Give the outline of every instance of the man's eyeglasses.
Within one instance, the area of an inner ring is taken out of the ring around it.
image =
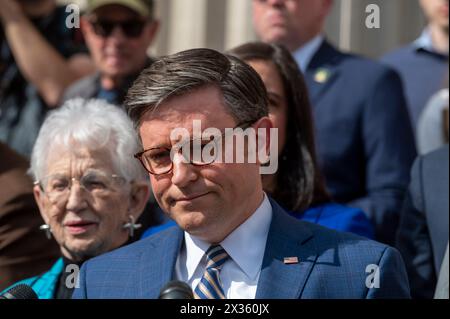
[[[59,203],[64,202],[68,199],[72,185],[76,180],[79,184],[80,188],[95,196],[107,195],[118,186],[123,185],[126,181],[126,179],[120,176],[113,174],[109,174],[99,171],[89,171],[80,178],[69,177],[61,174],[55,174],[49,175],[34,183],[35,185],[39,185],[41,189],[53,203]]]
[[[94,32],[98,35],[105,38],[110,36],[116,27],[119,27],[125,36],[131,38],[135,38],[140,36],[146,24],[146,21],[133,19],[124,21],[115,21],[103,19],[96,20],[91,20],[90,22],[93,27]]]
[[[148,172],[153,175],[163,175],[169,173],[173,168],[173,159],[171,154],[174,150],[182,154],[185,162],[197,166],[202,166],[211,164],[218,159],[219,154],[225,154],[223,138],[225,133],[221,131],[220,141],[220,145],[216,138],[204,139],[190,139],[178,145],[176,150],[174,149],[163,147],[157,147],[144,150],[134,155]],[[239,124],[230,130],[233,131],[237,128],[246,129],[256,121],[249,121]]]

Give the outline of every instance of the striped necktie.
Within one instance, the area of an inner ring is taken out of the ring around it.
[[[207,250],[206,255],[207,265],[205,271],[201,280],[197,286],[194,291],[194,297],[197,299],[226,299],[220,279],[219,274],[222,267],[229,257],[226,251],[219,245],[213,245]]]

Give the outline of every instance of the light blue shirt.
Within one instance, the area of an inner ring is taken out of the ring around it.
[[[420,36],[413,42],[413,46],[417,49],[422,49],[427,51],[430,52],[448,56],[448,52],[441,52],[439,51],[434,47],[430,31],[427,27],[422,32]]]
[[[260,206],[250,217],[223,240],[220,244],[230,257],[224,264],[220,272],[220,277],[225,294],[227,299],[254,299],[256,295],[257,285],[259,279],[267,238],[272,217],[272,207],[266,194]],[[181,250],[176,262],[175,270],[177,279],[181,280],[189,284],[194,291],[203,276],[206,265],[206,260],[205,253],[211,245],[185,232],[184,234],[185,244]]]
[[[293,55],[302,72],[306,71],[313,57],[317,52],[322,44],[324,40],[324,38],[323,34],[319,34],[311,40],[301,47],[294,52],[293,51]]]

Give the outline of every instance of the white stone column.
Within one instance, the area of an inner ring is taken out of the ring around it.
[[[225,49],[229,49],[233,47],[249,41],[256,40],[256,36],[253,29],[252,20],[252,0],[228,0],[227,3],[226,14],[225,37],[225,43],[224,45]]]
[[[340,13],[339,36],[339,46],[341,50],[348,51],[352,48],[352,19],[353,15],[352,10],[352,0],[342,0],[340,4]]]
[[[196,47],[202,47],[206,46],[206,31],[208,26],[206,24],[207,0],[172,0],[170,8],[171,9],[169,21],[168,48],[167,49],[169,53],[174,53],[183,50]]]

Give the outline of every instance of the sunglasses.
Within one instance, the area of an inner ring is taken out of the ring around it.
[[[130,38],[135,38],[140,36],[146,24],[146,21],[134,20],[119,21],[99,20],[94,21],[90,21],[91,24],[95,33],[96,34],[102,37],[109,37],[116,27],[120,28],[124,35]]]

